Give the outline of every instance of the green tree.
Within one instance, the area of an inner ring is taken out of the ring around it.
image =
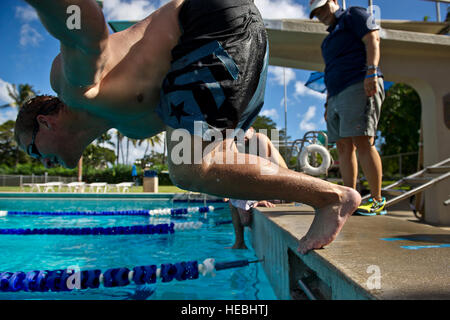
[[[420,134],[421,112],[421,104],[419,96],[415,90],[408,85],[399,83],[392,86],[386,95],[386,98],[383,104],[378,128],[381,137],[379,145],[381,152],[384,156],[410,152],[417,152]],[[416,171],[417,167],[417,156],[410,156],[404,158],[403,169],[403,173],[412,173]],[[398,161],[395,160],[384,163],[384,172],[390,174],[398,173]]]
[[[106,144],[110,146],[115,147],[114,141],[113,143],[112,140],[112,136],[107,132],[106,132],[96,139],[96,143],[99,145],[100,144]]]
[[[15,121],[11,120],[1,125],[0,132],[2,138],[0,155],[3,163],[12,163],[9,165],[16,165],[19,163],[28,163],[33,161],[26,157],[24,152],[20,150],[14,139],[14,129]],[[0,106],[0,110],[7,107],[20,108],[25,102],[34,97],[37,93],[30,84],[19,84],[18,89],[15,84],[6,86],[9,97],[13,100],[11,103]]]
[[[84,150],[83,155],[83,166],[86,167],[98,169],[103,169],[107,167],[114,164],[116,157],[114,150],[96,145],[96,144],[92,143]]]
[[[251,126],[257,131],[259,131],[262,129],[263,129],[267,130],[267,134],[270,139],[271,139],[271,131],[272,129],[276,129],[276,123],[270,118],[266,116],[257,116],[255,120]]]
[[[9,95],[13,101],[11,103],[0,106],[0,108],[13,107],[19,108],[28,100],[34,97],[35,97],[38,92],[34,90],[32,85],[26,84],[19,84],[18,89],[15,84],[11,85],[13,86],[7,85],[8,96]]]
[[[278,130],[278,138],[272,136],[271,130],[277,130],[276,124],[270,117],[264,116],[257,116],[255,120],[252,125],[252,126],[257,132],[263,129],[267,130],[267,135],[271,141],[275,142],[276,147],[278,140],[282,144],[279,148],[279,151],[285,160],[287,159],[288,153],[285,147],[283,146],[285,141],[291,139],[291,137],[286,135],[285,129]]]
[[[121,148],[120,148],[122,140],[123,140],[124,136],[118,129],[116,133],[117,134],[116,151],[116,156],[117,154],[116,161],[116,166],[120,165],[119,164],[120,154]],[[122,160],[123,158],[123,150],[122,152]]]
[[[139,159],[141,168],[145,168],[147,164],[148,165],[151,167],[156,166],[164,166],[164,156],[162,153],[156,152],[153,149],[150,153],[143,155],[145,156],[141,159]]]
[[[20,163],[24,164],[27,163],[34,163],[37,165],[41,162],[39,162],[26,155],[18,146],[14,138],[14,133],[15,121],[9,120],[0,125],[0,155],[1,163],[8,166],[16,166]]]

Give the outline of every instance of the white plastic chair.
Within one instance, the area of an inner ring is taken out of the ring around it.
[[[84,192],[84,190],[86,183],[84,182],[73,182],[66,184],[63,186],[67,187],[69,193],[70,192]]]
[[[54,188],[57,188],[58,192],[60,192],[62,187],[63,187],[64,183],[62,182],[50,182],[42,184],[42,187],[44,187],[44,190],[42,191],[47,192],[51,191],[53,192],[55,191]]]
[[[42,187],[46,184],[36,183],[25,183],[27,184],[23,184],[22,187],[30,187],[30,192],[34,192],[33,191],[35,188],[37,192],[41,192],[41,187]]]
[[[100,182],[96,183],[91,183],[86,186],[89,188],[89,192],[93,192],[95,191],[97,193],[101,192],[106,193],[107,189],[107,183],[105,182]]]
[[[114,188],[116,188],[116,191],[119,192],[126,193],[124,192],[129,192],[131,187],[134,185],[134,182],[121,182],[123,183],[119,183],[111,186]]]

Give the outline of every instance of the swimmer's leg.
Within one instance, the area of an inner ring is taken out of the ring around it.
[[[234,230],[235,238],[235,242],[233,246],[232,245],[232,249],[248,249],[245,243],[244,234],[244,226],[241,222],[241,221],[237,208],[230,204],[229,204],[232,217],[232,222]]]
[[[349,216],[353,213],[360,203],[360,195],[353,189],[337,185],[332,183],[281,167],[263,158],[253,155],[239,153],[235,148],[229,147],[235,143],[230,139],[215,143],[215,149],[202,147],[202,163],[194,164],[195,145],[202,144],[201,137],[192,136],[191,163],[174,164],[173,160],[176,156],[173,151],[178,142],[171,141],[172,129],[168,129],[169,170],[172,181],[181,188],[229,198],[262,200],[269,199],[277,199],[305,203],[315,208],[316,214],[313,222],[308,232],[299,242],[298,252],[305,253],[312,249],[320,248],[332,242],[339,233]],[[238,154],[244,158],[244,164],[235,163],[229,163],[231,157],[237,158]],[[213,159],[222,159],[222,163],[211,161]]]

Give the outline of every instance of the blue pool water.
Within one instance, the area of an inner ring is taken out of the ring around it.
[[[170,235],[89,235],[85,236],[43,235],[0,235],[0,271],[5,272],[64,269],[68,268],[85,270],[98,269],[105,271],[110,268],[139,266],[195,260],[201,263],[207,258],[214,258],[219,262],[246,259],[257,260],[253,250],[234,250],[227,248],[233,245],[234,237],[232,224],[215,225],[217,221],[231,220],[228,204],[214,204],[214,206],[225,208],[208,214],[201,229],[178,231]],[[0,292],[0,299],[131,299],[148,297],[149,300],[170,299],[253,300],[268,300],[276,298],[260,264],[256,263],[246,267],[218,271],[215,277],[204,277],[200,274],[199,279],[164,283],[159,280],[155,284],[140,286],[133,284],[125,287],[76,290],[69,292]],[[100,200],[34,199],[0,200],[0,210],[13,211],[112,211],[187,207],[187,203],[173,203],[169,201],[136,199],[122,200],[104,199]],[[204,214],[194,213],[193,217],[180,219],[158,218],[138,216],[12,216],[0,217],[0,228],[112,227],[175,222],[198,221]],[[250,248],[250,243],[247,232],[245,241]],[[202,204],[191,204],[191,206],[202,206]]]

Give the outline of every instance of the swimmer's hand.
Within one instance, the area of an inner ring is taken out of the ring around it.
[[[272,203],[268,201],[264,200],[260,201],[259,201],[252,207],[267,207],[271,208],[276,206]]]

